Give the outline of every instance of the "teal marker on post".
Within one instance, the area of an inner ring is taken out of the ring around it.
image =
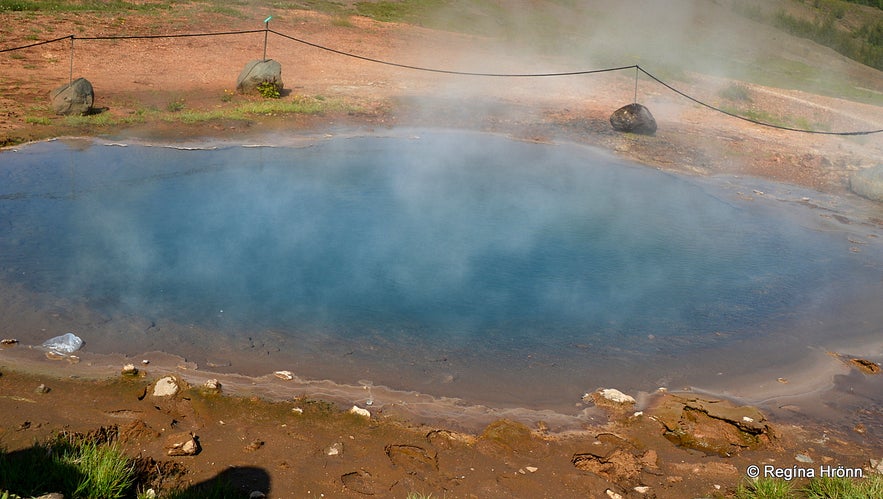
[[[264,20],[265,26],[265,36],[264,45],[263,56],[262,60],[266,61],[267,59],[266,55],[267,49],[268,34],[269,30],[268,26],[270,21],[273,17],[274,16],[269,16]]]

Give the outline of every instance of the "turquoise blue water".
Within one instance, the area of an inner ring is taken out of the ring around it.
[[[347,370],[359,372],[359,345],[383,344],[383,353],[366,354],[366,370],[394,385],[397,367],[459,355],[476,366],[511,368],[513,360],[542,358],[544,367],[606,366],[613,356],[635,369],[657,362],[670,366],[693,349],[718,348],[783,330],[845,297],[858,281],[874,284],[875,255],[850,253],[848,237],[812,226],[820,215],[802,206],[786,210],[761,202],[740,202],[737,196],[710,183],[637,166],[584,147],[525,143],[488,135],[435,132],[416,139],[367,137],[320,141],[308,147],[230,147],[208,150],[43,143],[0,154],[0,277],[42,297],[58,297],[109,317],[141,317],[146,324],[180,324],[167,348],[186,348],[188,326],[210,333],[206,356],[272,332],[279,344],[267,352],[286,359],[285,353],[343,358],[336,345],[350,353]],[[103,341],[136,354],[144,334],[120,330],[115,337],[86,343],[99,352]],[[334,367],[311,363],[312,375],[335,379]]]

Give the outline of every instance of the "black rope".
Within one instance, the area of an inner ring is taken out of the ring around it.
[[[9,48],[4,49],[0,49],[0,53],[2,53],[20,50],[33,47],[56,42],[68,39],[72,39],[75,35],[69,35],[51,40],[37,42],[27,45]]]
[[[228,31],[224,32],[198,33],[169,34],[151,35],[112,35],[100,36],[82,37],[78,36],[77,39],[84,40],[105,40],[128,39],[147,39],[170,38],[199,37],[235,35],[257,33],[265,32],[265,29],[256,29],[254,30]]]
[[[634,68],[636,72],[635,83],[635,102],[637,102],[637,71],[641,72],[665,87],[695,103],[717,112],[758,125],[788,131],[804,133],[843,136],[869,135],[883,132],[883,129],[862,131],[838,132],[821,131],[788,127],[752,119],[732,113],[699,100],[675,88],[648,72],[638,65],[633,65],[593,70],[550,73],[529,73],[521,74],[468,72],[438,69],[394,63],[349,53],[286,35],[273,30],[268,30],[277,35],[302,44],[337,54],[365,61],[396,67],[427,72],[468,76],[499,77],[550,77],[583,75],[624,70]]]
[[[591,74],[616,71],[635,68],[638,66],[632,65],[620,67],[578,71],[547,73],[489,73],[448,70],[401,64],[363,56],[335,49],[290,36],[273,30],[268,31],[287,39],[306,45],[326,51],[345,56],[365,61],[401,68],[427,72],[465,76],[492,77],[512,77],[521,78],[570,76]]]
[[[639,70],[653,80],[679,95],[695,103],[717,112],[745,121],[762,126],[789,131],[814,134],[844,136],[853,136],[874,134],[883,132],[883,129],[847,132],[841,132],[819,131],[815,130],[794,128],[761,121],[739,115],[714,106],[699,100],[677,89],[653,75],[641,67],[637,66]]]
[[[86,40],[149,39],[195,37],[220,36],[271,32],[280,37],[315,48],[351,58],[394,67],[418,71],[462,76],[516,78],[557,77],[594,74],[632,69],[636,69],[635,98],[637,102],[637,72],[639,71],[663,86],[681,96],[697,104],[719,113],[757,125],[786,131],[824,135],[845,136],[856,136],[883,133],[883,129],[861,131],[839,132],[821,131],[788,127],[753,119],[733,113],[699,100],[661,80],[638,65],[634,65],[588,70],[542,73],[490,73],[449,70],[396,63],[359,55],[335,49],[271,30],[266,25],[264,29],[219,32],[148,35],[115,35],[80,37],[72,35],[12,48],[0,49],[0,53],[15,51],[69,39],[73,42],[74,38]]]

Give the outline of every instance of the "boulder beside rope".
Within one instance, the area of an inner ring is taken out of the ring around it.
[[[281,92],[283,85],[281,74],[281,64],[275,60],[269,59],[263,60],[253,60],[248,62],[245,66],[237,79],[236,87],[238,92],[247,93],[255,92],[262,83],[271,83],[276,86],[276,89]]]
[[[610,122],[614,130],[622,132],[626,132],[647,135],[654,135],[657,129],[657,124],[653,116],[647,108],[640,104],[634,103],[622,107],[616,110],[610,117]]]
[[[59,115],[86,115],[92,113],[92,106],[94,102],[94,93],[93,88],[90,82],[84,78],[78,78],[71,82],[55,89],[50,92],[51,105],[55,113]]]

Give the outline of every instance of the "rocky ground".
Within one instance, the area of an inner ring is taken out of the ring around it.
[[[846,435],[823,427],[797,426],[767,421],[758,412],[684,394],[662,394],[642,412],[595,397],[606,417],[582,431],[562,435],[505,421],[490,424],[483,432],[462,433],[374,413],[369,419],[325,402],[308,398],[273,402],[254,398],[225,396],[175,380],[181,390],[167,397],[152,394],[158,377],[146,366],[140,375],[91,380],[5,369],[0,351],[0,445],[13,452],[59,431],[98,432],[118,438],[133,456],[141,456],[146,479],[158,488],[230,478],[247,492],[259,490],[273,497],[403,497],[414,491],[440,497],[730,497],[750,465],[868,468],[883,452],[859,427]],[[234,108],[261,99],[232,93],[236,77],[245,62],[261,56],[262,33],[218,42],[215,38],[97,41],[75,41],[74,76],[86,76],[95,86],[97,114],[88,120],[74,121],[54,116],[48,107],[48,91],[69,81],[69,40],[0,55],[0,143],[9,145],[63,135],[102,135],[110,138],[191,142],[207,138],[245,140],[276,134],[363,132],[398,126],[456,127],[493,131],[532,141],[575,141],[598,146],[654,167],[693,174],[755,176],[846,196],[849,174],[876,165],[883,156],[881,135],[850,137],[801,134],[756,126],[700,107],[645,79],[640,81],[638,99],[654,113],[660,129],[652,137],[613,132],[607,117],[634,98],[634,74],[612,73],[595,78],[526,80],[513,84],[416,72],[355,60],[272,37],[268,55],[282,63],[287,99],[316,98],[343,103],[320,114],[234,116]],[[520,54],[501,54],[493,40],[353,17],[346,24],[313,12],[293,11],[273,22],[273,29],[364,56],[430,66],[481,68],[490,60],[501,72],[521,68]],[[256,28],[253,21],[205,13],[186,15],[174,10],[157,14],[1,14],[3,47],[32,43],[34,26],[47,26],[37,39],[78,34],[190,32]],[[883,114],[878,106],[745,83],[752,107],[799,122],[822,123],[834,130],[883,129]],[[709,101],[727,104],[717,91],[734,83],[716,77],[693,73],[676,85]],[[169,456],[169,446],[192,439],[199,443],[195,455]],[[185,112],[218,112],[217,119],[190,121]],[[879,85],[879,73],[867,73],[869,89]],[[869,223],[883,224],[883,217],[870,216]],[[552,63],[572,69],[566,60]]]
[[[225,396],[221,385],[189,387],[179,376],[158,377],[147,371],[100,380],[68,379],[5,370],[0,378],[0,405],[3,411],[0,440],[11,453],[59,432],[79,432],[96,439],[119,441],[130,456],[137,456],[142,485],[160,491],[175,487],[192,487],[229,479],[246,493],[259,490],[271,497],[404,497],[413,492],[440,497],[731,497],[751,465],[781,469],[841,466],[870,474],[875,451],[856,444],[856,434],[845,437],[823,429],[770,423],[755,409],[686,394],[660,393],[644,411],[636,411],[632,402],[615,392],[590,394],[589,398],[607,415],[583,430],[551,435],[541,423],[532,428],[507,420],[496,421],[478,433],[455,432],[438,426],[416,424],[380,413],[362,415],[320,400],[304,398],[273,402],[257,398]]]

